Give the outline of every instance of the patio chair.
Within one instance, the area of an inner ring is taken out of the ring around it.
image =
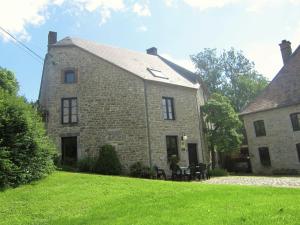
[[[193,164],[189,166],[190,172],[190,180],[192,180],[196,179],[196,166]]]
[[[190,181],[192,179],[192,175],[190,167],[180,167],[181,170],[182,180]]]
[[[172,176],[171,179],[174,180],[182,180],[182,171],[178,165],[173,166],[172,168],[170,168],[172,172]]]
[[[156,179],[162,179],[166,180],[166,175],[164,170],[156,166],[153,167],[156,173]]]
[[[208,165],[207,163],[206,170],[206,178],[209,179],[210,179],[210,173],[211,165],[212,165],[210,162]]]

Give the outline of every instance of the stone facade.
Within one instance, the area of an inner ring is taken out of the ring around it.
[[[299,160],[296,144],[300,143],[300,131],[294,131],[291,119],[290,114],[300,112],[300,46],[293,52],[289,41],[284,40],[279,44],[283,61],[283,66],[271,82],[259,96],[247,105],[240,115],[243,117],[247,135],[252,169],[254,173],[265,173],[270,174],[277,170],[296,171],[300,172],[300,158]],[[270,166],[263,166],[261,162],[258,148],[268,146],[271,164]],[[256,137],[253,121],[264,120],[266,135]],[[294,115],[294,128],[299,119],[298,115]]]
[[[61,151],[61,137],[77,136],[77,158],[80,159],[89,155],[97,155],[100,145],[111,144],[115,146],[122,165],[126,171],[131,164],[139,161],[146,165],[157,165],[167,170],[168,166],[167,162],[166,135],[177,135],[179,141],[184,133],[188,138],[187,142],[197,144],[198,160],[202,162],[205,149],[203,142],[202,125],[200,117],[200,105],[204,103],[203,90],[152,81],[145,80],[128,71],[75,46],[51,47],[45,59],[39,99],[41,107],[48,112],[48,116],[46,125],[49,136],[54,140],[59,151]],[[78,111],[78,123],[74,125],[61,124],[62,105],[61,98],[77,97]],[[174,97],[176,118],[173,122],[164,120],[162,114],[162,96]],[[63,71],[70,68],[75,69],[78,79],[76,84],[65,84],[62,80]],[[180,164],[188,167],[188,152],[179,150],[180,158]]]
[[[166,136],[178,136],[179,156],[180,160],[179,164],[182,166],[189,166],[188,154],[187,150],[182,150],[181,147],[180,138],[184,135],[188,136],[187,144],[192,143],[197,144],[197,153],[199,162],[203,162],[204,147],[200,137],[201,122],[199,124],[199,106],[200,102],[198,102],[197,95],[198,94],[196,90],[183,87],[173,87],[175,86],[149,81],[147,84],[146,91],[147,95],[150,137],[151,143],[151,157],[154,164],[166,170],[169,167],[167,163],[166,140]],[[175,114],[175,120],[163,120],[162,97],[170,97],[174,98]]]
[[[244,123],[247,133],[249,152],[253,173],[270,174],[274,172],[274,170],[289,169],[298,170],[300,173],[300,162],[297,153],[296,144],[300,142],[300,131],[293,131],[292,122],[291,124],[290,114],[300,112],[300,104],[288,107],[281,108],[245,115],[243,117]],[[258,148],[261,147],[268,147],[271,161],[271,166],[263,166],[261,163]],[[253,122],[258,120],[263,120],[264,122],[266,132],[266,136],[256,137],[255,130]]]

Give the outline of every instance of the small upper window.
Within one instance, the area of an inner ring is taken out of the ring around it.
[[[290,114],[290,117],[292,125],[294,131],[299,131],[300,129],[300,113],[292,113],[294,114]]]
[[[257,120],[259,121],[254,121],[254,125],[256,137],[265,136],[266,136],[266,132],[264,122],[263,120]]]
[[[77,82],[76,75],[75,71],[73,70],[68,70],[64,72],[64,83],[69,84],[75,83]]]
[[[161,71],[149,68],[148,67],[148,71],[155,77],[166,79],[168,79],[168,77],[163,73]]]

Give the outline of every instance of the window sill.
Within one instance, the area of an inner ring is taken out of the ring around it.
[[[79,125],[78,121],[77,123],[61,123],[62,126],[67,127],[78,126]]]

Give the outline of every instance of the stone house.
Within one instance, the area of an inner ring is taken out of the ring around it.
[[[126,171],[130,165],[136,162],[141,162],[145,165],[151,166],[156,165],[168,171],[168,158],[172,155],[178,155],[181,166],[187,166],[192,163],[203,162],[207,157],[203,133],[200,107],[206,101],[206,92],[202,83],[196,75],[158,55],[156,47],[151,48],[144,53],[102,45],[90,41],[67,37],[57,42],[57,32],[49,32],[48,39],[48,52],[45,58],[39,96],[39,105],[45,113],[46,126],[48,134],[55,142],[64,163],[74,162],[87,156],[96,155],[101,145],[108,144],[114,145],[122,165]]]
[[[241,113],[244,123],[247,135],[250,158],[253,172],[269,174],[274,173],[291,173],[300,172],[300,45],[292,54],[291,43],[285,40],[280,45],[282,57],[284,65],[275,77],[261,94],[244,109]]]

